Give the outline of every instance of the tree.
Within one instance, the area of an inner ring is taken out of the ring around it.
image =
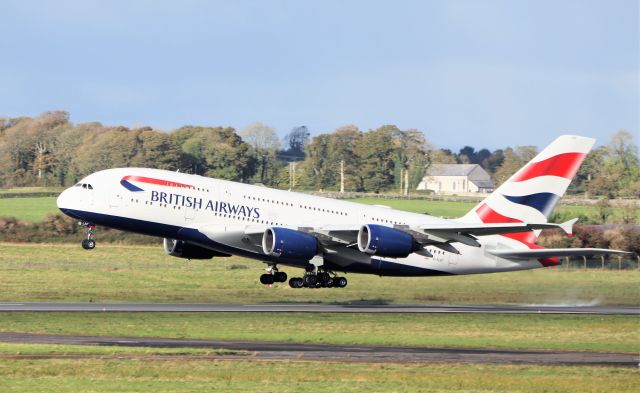
[[[574,193],[585,192],[586,196],[599,194],[602,195],[612,195],[613,189],[613,182],[607,184],[601,183],[598,179],[594,185],[593,181],[598,178],[602,170],[604,164],[604,160],[607,154],[607,148],[603,146],[596,149],[591,150],[585,159],[577,172],[574,180],[570,183],[568,191]],[[602,193],[604,189],[608,190]]]
[[[250,145],[253,149],[259,150],[275,150],[280,148],[280,142],[277,134],[274,128],[268,126],[260,122],[256,122],[251,124],[241,131],[240,134],[243,140]]]
[[[640,187],[640,162],[638,154],[638,148],[634,141],[634,136],[626,130],[620,130],[613,135],[609,144],[610,154],[610,160],[605,161],[605,168],[610,165],[616,166],[620,176],[616,177],[617,193],[619,196],[640,197],[640,195],[633,192]]]
[[[360,182],[362,189],[359,191],[365,191],[378,193],[393,186],[394,160],[393,162],[394,150],[393,136],[388,128],[382,127],[365,133],[364,133],[355,146],[355,152],[360,164],[358,171]]]
[[[340,177],[341,163],[344,169],[344,180],[345,190],[355,190],[360,188],[360,183],[357,173],[359,165],[357,156],[355,152],[358,141],[362,136],[362,132],[354,125],[348,125],[337,128],[331,136],[329,140],[328,151],[328,159],[335,174],[334,179],[334,188],[340,190]]]
[[[502,149],[498,149],[493,151],[489,156],[482,161],[482,165],[485,170],[492,176],[497,170],[504,162],[504,152]]]
[[[310,133],[307,127],[303,125],[303,126],[294,127],[285,137],[285,150],[280,152],[279,156],[286,161],[293,161],[304,160],[305,156],[305,148],[310,139]]]
[[[336,185],[336,180],[335,163],[332,163],[329,158],[329,148],[331,136],[330,134],[320,134],[322,135],[315,136],[307,147],[307,160],[313,172],[313,179],[312,183],[316,189],[326,189]]]
[[[105,129],[100,133],[96,135],[92,143],[83,146],[77,153],[77,161],[78,169],[81,174],[88,174],[97,171],[110,168],[132,166],[134,159],[139,153],[142,147],[142,143],[139,137],[140,131],[135,130],[131,130],[125,127],[113,127]]]
[[[494,181],[496,185],[500,185],[503,183],[514,174],[528,162],[536,156],[537,152],[535,146],[518,146],[515,150],[508,148],[504,150],[504,159],[501,166],[496,171],[494,175]]]
[[[273,184],[277,183],[276,179],[280,167],[277,163],[276,153],[280,146],[280,142],[275,129],[259,122],[257,122],[250,125],[241,132],[242,139],[251,146],[253,158],[257,164],[256,172],[258,175],[257,181],[264,184]]]
[[[585,167],[586,175],[593,178],[587,185],[587,189],[590,194],[604,196],[611,198],[617,196],[640,197],[640,168],[637,147],[631,134],[624,130],[620,130],[613,136],[609,145],[597,149],[585,159]],[[578,173],[578,177],[586,176],[582,169]]]
[[[229,127],[225,128],[218,127],[211,129],[205,129],[203,136],[203,155],[205,159],[207,170],[207,176],[229,180],[244,182],[255,173],[255,163],[250,153],[250,148],[235,131],[234,129]]]
[[[452,153],[446,149],[433,149],[435,150],[430,150],[426,153],[427,167],[436,164],[456,164],[456,159]]]
[[[174,142],[169,134],[152,130],[153,129],[147,128],[140,131],[139,137],[141,144],[136,162],[140,166],[174,171],[178,169],[180,154],[178,146]]]
[[[425,156],[427,151],[430,147],[430,143],[426,139],[423,133],[414,129],[404,130],[400,130],[395,126],[386,126],[393,136],[396,153],[395,156],[395,174],[396,179],[395,183],[396,187],[403,185],[402,189],[407,191],[410,189],[415,189],[417,185],[421,180],[424,175],[426,161]]]

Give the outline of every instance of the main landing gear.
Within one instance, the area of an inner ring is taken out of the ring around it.
[[[321,271],[315,273],[311,270],[306,272],[302,278],[296,277],[290,279],[289,284],[291,288],[343,288],[347,286],[347,279],[344,277],[339,277],[333,273],[333,277],[329,272]]]
[[[82,248],[87,250],[91,250],[95,248],[96,244],[95,240],[93,239],[96,226],[94,224],[84,221],[80,221],[79,225],[85,228],[85,232],[86,238],[82,240],[81,244]]]
[[[314,266],[310,265],[303,277],[294,277],[288,280],[291,288],[343,288],[347,286],[347,279],[344,277],[339,277],[332,272],[318,270]],[[279,282],[287,282],[287,273],[278,271],[277,266],[271,266],[266,269],[267,273],[260,275],[260,282],[265,285],[270,285]]]

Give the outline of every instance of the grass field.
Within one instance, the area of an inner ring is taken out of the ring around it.
[[[636,392],[640,386],[638,370],[600,367],[565,367],[433,364],[380,364],[323,362],[233,361],[192,359],[132,359],[126,360],[106,358],[75,360],[62,359],[42,360],[0,360],[0,390],[4,392],[50,392],[73,391],[108,392],[202,392],[206,391],[275,392],[423,392],[427,391],[448,392],[606,392]]]
[[[85,251],[78,245],[16,244],[0,243],[0,301],[92,301],[96,302],[119,301],[238,303],[289,302],[364,303],[500,304],[585,304],[590,303],[636,305],[640,304],[640,270],[617,271],[613,270],[566,271],[561,267],[539,269],[530,271],[465,276],[401,278],[348,274],[349,286],[343,289],[290,289],[287,284],[277,284],[270,288],[260,285],[258,278],[265,265],[259,262],[236,257],[207,260],[186,260],[165,255],[160,244],[154,247],[105,244],[99,243],[93,251]],[[285,268],[289,275],[301,274],[301,269]]]
[[[9,194],[19,194],[40,193],[45,193],[62,192],[64,189],[64,187],[14,187],[12,188],[4,188],[0,189],[0,195]]]
[[[54,213],[59,211],[56,206],[56,197],[29,197],[25,198],[4,198],[0,199],[0,216],[11,217],[15,217],[21,220],[36,222],[42,221],[47,213]]]
[[[640,304],[640,271],[565,271],[560,268],[488,275],[423,278],[384,278],[349,274],[350,285],[343,289],[294,290],[280,284],[268,289],[258,283],[262,263],[234,257],[202,261],[189,261],[165,256],[160,245],[154,247],[101,244],[90,253],[75,245],[0,244],[0,301],[116,301],[260,303],[271,302],[400,303],[567,303]],[[441,364],[422,364],[225,360],[215,359],[217,351],[190,349],[158,349],[0,344],[0,392],[66,391],[119,392],[282,391],[376,391],[409,392],[418,391],[469,392],[478,391],[565,392],[636,391],[640,388],[639,370],[628,368]],[[265,340],[291,342],[459,347],[478,347],[635,352],[640,350],[638,318],[623,316],[550,315],[332,314],[272,313],[4,313],[0,322],[1,331],[110,335],[212,338],[230,340]],[[11,354],[52,355],[95,354],[97,358],[15,359]]]
[[[253,340],[283,342],[322,343],[353,345],[377,345],[455,348],[508,348],[546,350],[563,350],[611,352],[638,352],[640,348],[638,319],[633,316],[545,315],[431,314],[271,313],[50,313],[30,313],[16,312],[3,315],[2,330],[12,332],[24,332],[90,335],[214,339],[219,340]]]

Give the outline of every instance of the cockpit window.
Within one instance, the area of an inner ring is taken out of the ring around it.
[[[75,187],[80,187],[83,185],[80,183],[78,183],[73,186]]]
[[[82,188],[86,189],[87,188],[87,184],[82,184]]]
[[[87,184],[87,188],[92,190],[93,188],[91,184]]]
[[[84,189],[88,189],[93,190],[93,188],[91,184],[85,183],[78,183],[73,186],[75,187],[80,187]]]

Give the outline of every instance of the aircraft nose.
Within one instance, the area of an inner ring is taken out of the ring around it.
[[[64,208],[70,207],[68,206],[70,189],[66,189],[59,195],[56,201],[57,206],[60,210],[64,212]]]

